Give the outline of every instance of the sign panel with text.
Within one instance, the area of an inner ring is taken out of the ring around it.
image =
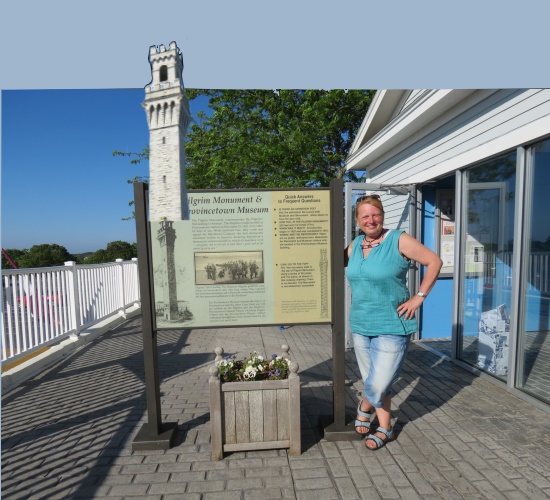
[[[156,325],[157,329],[170,329],[179,327],[204,328],[220,326],[281,325],[331,322],[331,304],[330,191],[326,189],[309,189],[305,190],[195,192],[189,194],[190,221],[150,221],[151,229]]]

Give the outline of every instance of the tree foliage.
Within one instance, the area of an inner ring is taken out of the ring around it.
[[[135,257],[137,257],[137,247],[136,243],[131,244],[120,240],[119,240],[108,243],[105,249],[100,249],[85,258],[84,263],[87,264],[96,264],[113,262],[117,259],[130,260]]]
[[[147,161],[149,158],[149,152],[150,154],[149,146],[145,146],[141,152],[125,152],[117,150],[112,152],[112,156],[127,157],[131,157],[130,164],[135,165],[139,164],[143,161]],[[127,183],[140,182],[147,182],[148,176],[135,175],[134,178],[128,180]]]
[[[6,249],[5,251],[19,268],[35,268],[55,266],[61,266],[68,261],[73,261],[81,263],[77,255],[70,254],[64,246],[56,244],[41,244],[33,246],[29,249]],[[98,250],[85,257],[83,263],[88,264],[94,264],[114,262],[117,259],[130,260],[137,256],[137,244],[117,240],[107,244],[106,248]],[[6,258],[2,254],[2,269],[12,269],[12,267]]]
[[[130,164],[135,165],[148,161],[150,151],[149,146],[145,146],[141,152],[125,152],[117,150],[112,152],[112,156],[127,157],[131,157]],[[131,184],[135,182],[148,182],[149,176],[147,175],[137,175],[133,178],[126,181]],[[133,210],[131,216],[122,218],[122,220],[131,220],[135,218],[135,214]],[[128,203],[129,206],[133,206],[135,201],[131,200]]]
[[[20,259],[29,251],[25,249],[22,250],[18,249],[5,249],[5,251],[13,262],[19,267],[22,267],[20,263]],[[13,268],[9,261],[5,257],[2,252],[2,262],[1,260],[2,269],[13,269]]]
[[[191,101],[198,96],[207,96],[213,113],[208,117],[203,111],[198,114],[199,119],[191,124],[186,145],[187,163],[187,187],[192,189],[255,188],[273,188],[319,186],[327,186],[332,178],[348,178],[356,181],[355,174],[344,171],[344,162],[371,101],[374,92],[367,90],[331,90],[281,90],[277,92],[266,90],[186,90]]]
[[[65,247],[57,244],[40,244],[24,250],[10,249],[6,250],[11,259],[16,263],[19,268],[35,268],[55,266],[61,266],[68,261],[76,261],[76,257],[68,252]],[[11,266],[2,255],[2,269],[11,269]]]

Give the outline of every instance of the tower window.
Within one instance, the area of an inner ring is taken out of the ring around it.
[[[166,142],[166,140],[164,136],[162,139],[162,143],[165,144]]]
[[[160,69],[160,82],[164,82],[168,80],[168,69],[166,65],[162,65]]]
[[[163,178],[163,183],[166,183],[166,175],[164,175]]]

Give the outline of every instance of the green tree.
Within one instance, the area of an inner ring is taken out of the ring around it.
[[[277,92],[266,90],[186,90],[190,100],[202,95],[209,97],[209,106],[213,111],[211,117],[200,111],[197,120],[191,124],[186,144],[187,164],[187,184],[189,189],[266,188],[316,186],[327,186],[332,178],[346,178],[357,181],[354,172],[346,172],[344,162],[375,92],[368,90],[352,90],[347,92],[342,90],[281,90]]]
[[[4,251],[8,254],[9,258],[19,267],[22,267],[19,262],[21,258],[29,251],[24,249],[23,250],[15,249],[5,249]],[[9,261],[6,258],[2,252],[2,269],[13,269],[13,267]]]
[[[100,249],[87,256],[84,260],[84,264],[100,264],[104,263],[113,262],[108,253],[105,249]]]
[[[137,253],[135,252],[133,244],[128,243],[123,241],[117,240],[107,244],[106,250],[113,259],[113,260],[120,259],[126,260],[130,260],[134,257],[137,257]]]
[[[18,258],[17,263],[21,268],[35,268],[55,266],[61,266],[68,261],[76,261],[76,257],[68,252],[68,250],[63,246],[56,244],[40,244],[32,246],[24,255],[22,255]]]
[[[87,264],[96,264],[113,262],[117,259],[130,260],[135,257],[137,257],[137,246],[134,242],[133,244],[119,240],[108,243],[105,249],[101,249],[86,257],[84,263]]]

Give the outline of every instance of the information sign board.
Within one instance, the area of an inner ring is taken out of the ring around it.
[[[179,327],[208,328],[220,326],[281,325],[313,323],[331,323],[331,304],[330,191],[326,189],[287,190],[223,191],[190,192],[188,197],[191,220],[179,221],[150,221],[154,289],[154,310],[157,329],[171,329]]]

